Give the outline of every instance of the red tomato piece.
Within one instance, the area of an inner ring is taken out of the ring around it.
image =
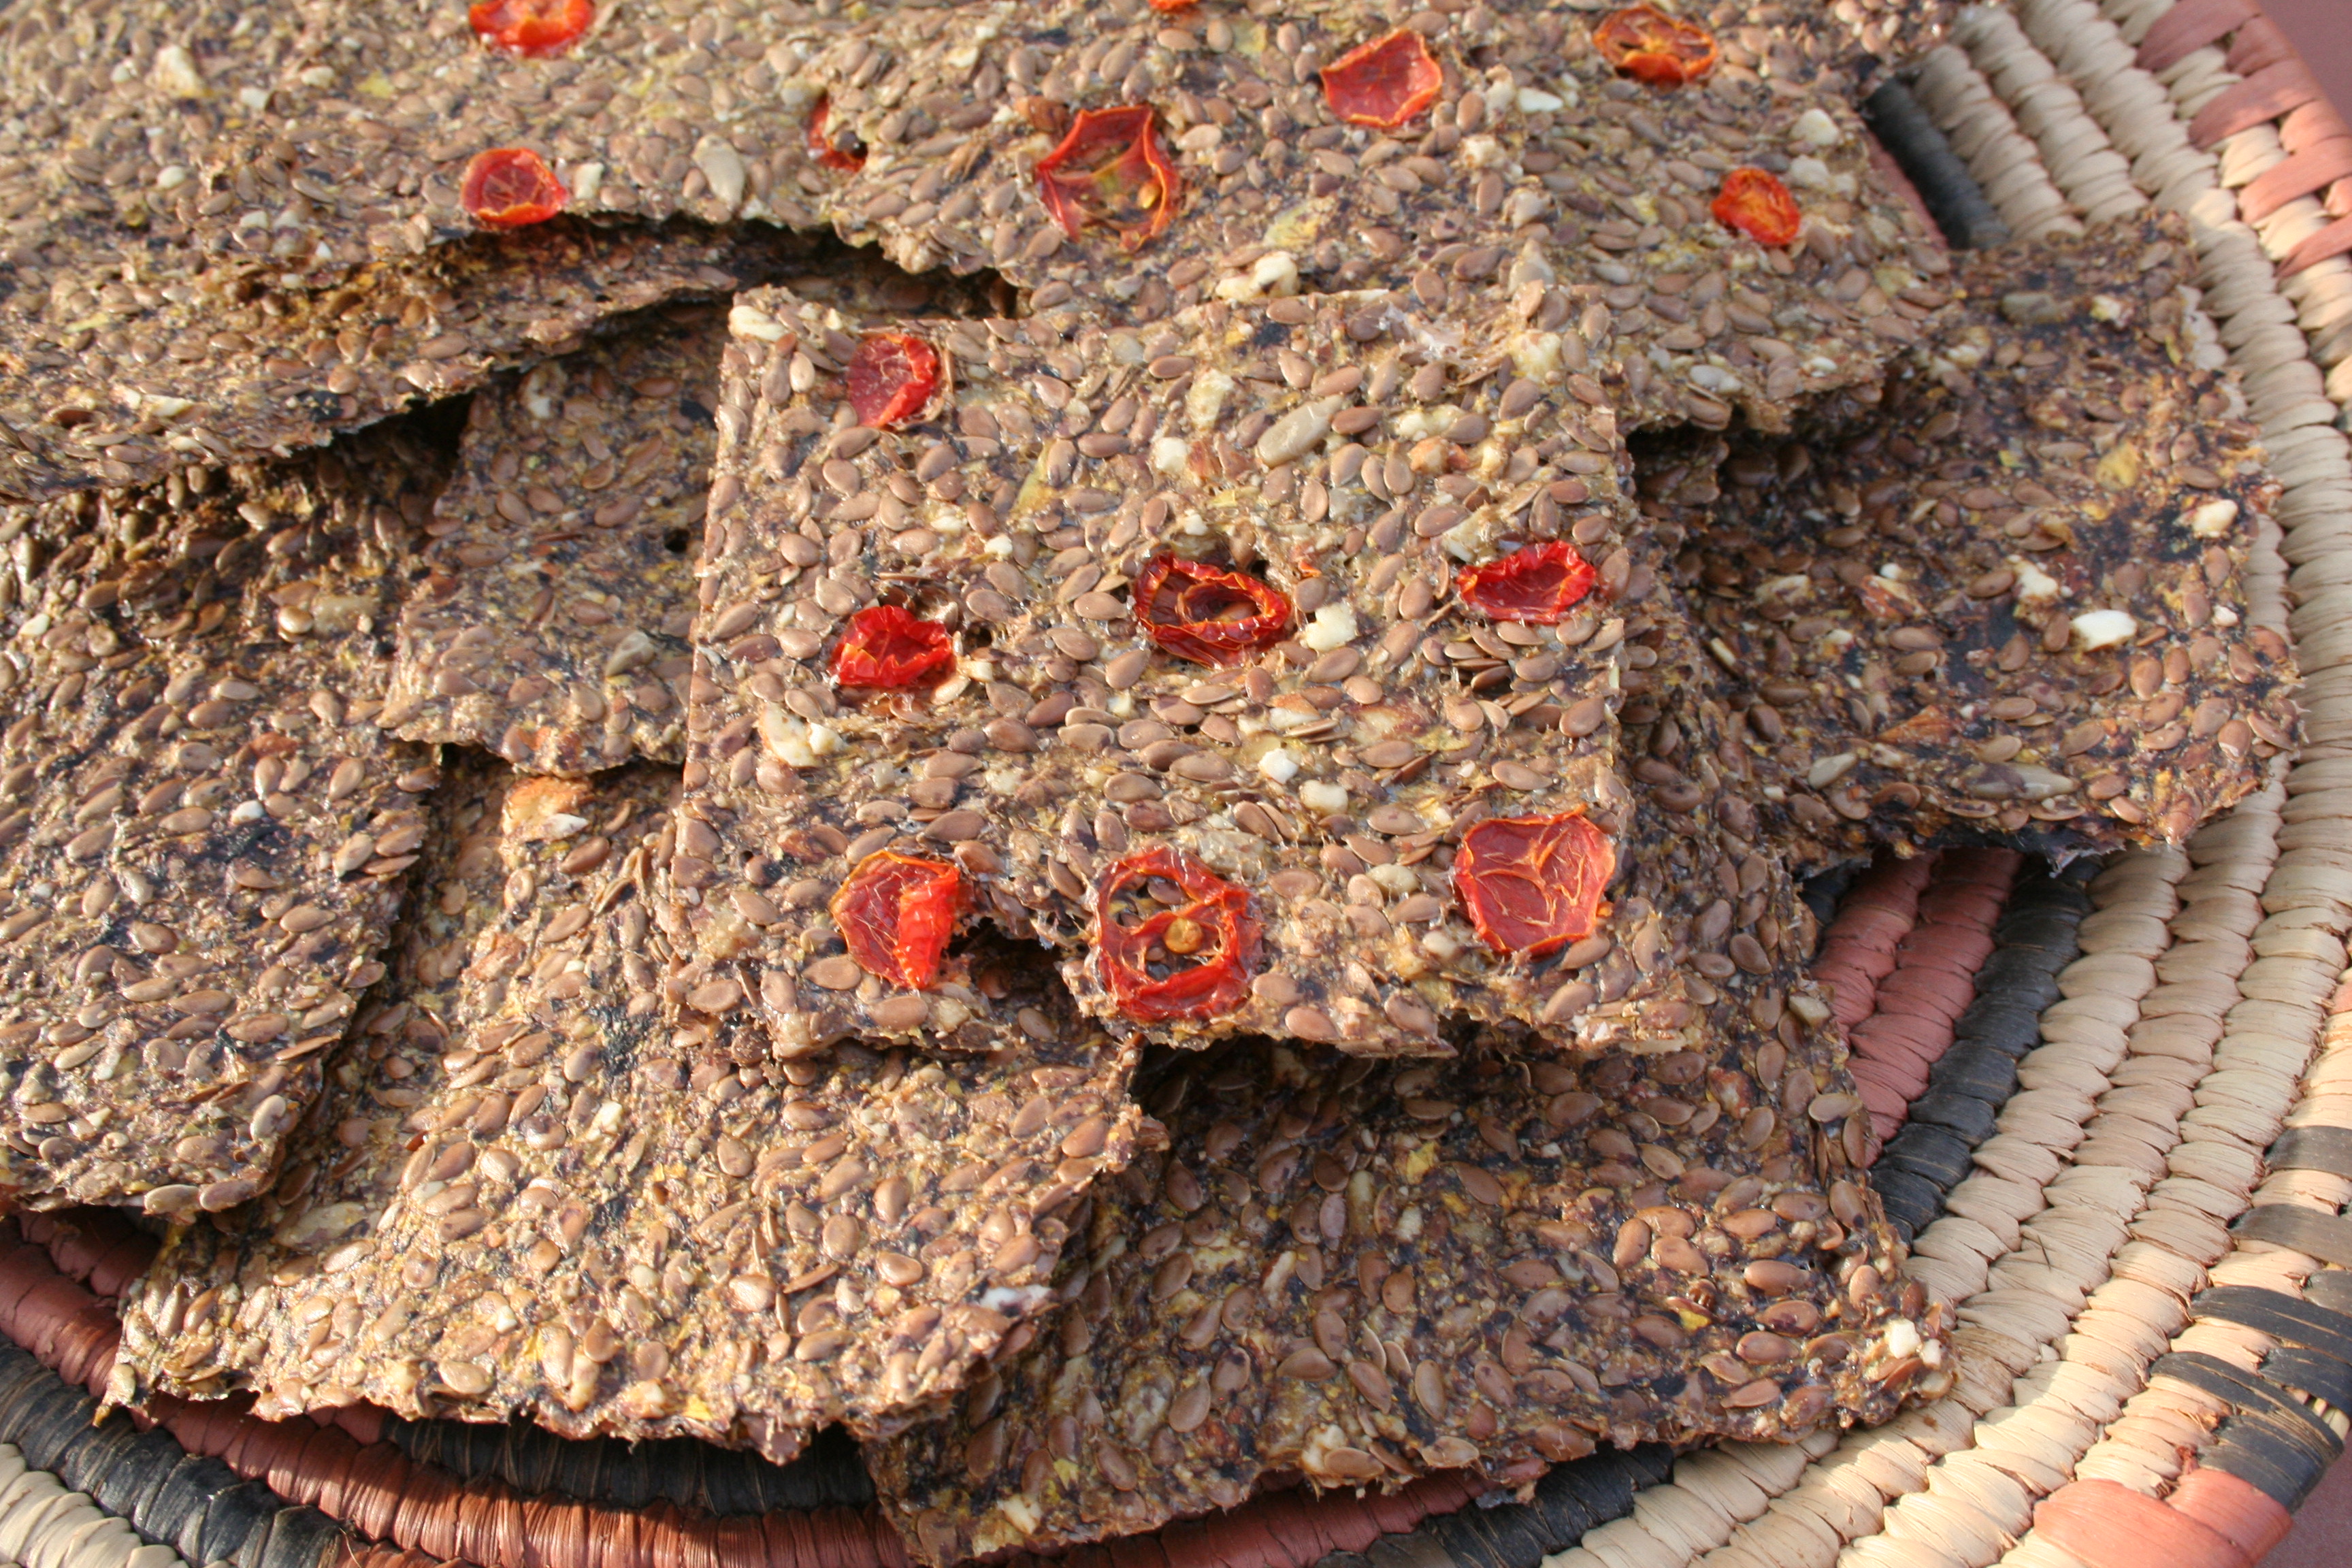
[[[1244,888],[1216,876],[1203,863],[1162,845],[1129,856],[1106,871],[1096,890],[1097,943],[1102,977],[1117,1005],[1129,1017],[1141,1022],[1206,1017],[1231,1011],[1245,999],[1259,957],[1260,930]],[[1183,902],[1163,905],[1141,890],[1155,879],[1173,884]],[[1142,915],[1135,924],[1122,921],[1125,911]]]
[[[468,19],[473,30],[484,43],[528,58],[541,58],[561,53],[588,30],[594,15],[592,0],[478,0],[469,7]]]
[[[806,132],[807,150],[811,157],[822,166],[840,172],[854,173],[863,169],[868,153],[862,141],[853,131],[845,130],[835,136],[830,126],[830,101],[828,96],[820,98],[811,111]]]
[[[859,611],[852,616],[833,657],[833,675],[837,685],[849,689],[898,689],[936,681],[954,667],[956,658],[950,632],[940,622],[920,618],[897,605],[881,605]]]
[[[1552,541],[1522,548],[1496,561],[1463,570],[1456,577],[1456,590],[1465,604],[1491,619],[1541,625],[1558,624],[1591,591],[1598,580],[1598,573],[1568,541]]]
[[[937,979],[942,957],[965,904],[960,868],[949,862],[878,851],[862,860],[831,901],[830,909],[849,955],[864,969],[895,987],[927,990]]]
[[[1193,662],[1214,666],[1230,665],[1281,640],[1291,622],[1291,605],[1285,595],[1249,574],[1164,553],[1150,562],[1138,578],[1132,595],[1133,614],[1148,636],[1163,650]]]
[[[846,368],[847,394],[860,425],[888,429],[915,417],[929,404],[940,382],[940,363],[937,352],[922,338],[902,333],[877,333],[861,340]]]
[[[1701,27],[1643,4],[1613,12],[1593,33],[1597,50],[1616,71],[1654,87],[1675,87],[1704,78],[1712,71],[1720,55],[1715,36]]]
[[[1110,227],[1126,249],[1136,249],[1167,227],[1182,190],[1181,177],[1158,143],[1155,110],[1145,104],[1079,112],[1061,143],[1034,166],[1041,202],[1069,238],[1076,239],[1088,224]]]
[[[1172,13],[1190,9],[1198,0],[1148,0],[1152,9],[1165,13]]]
[[[1443,86],[1443,72],[1419,33],[1403,27],[1357,47],[1319,72],[1328,103],[1344,122],[1394,130],[1427,109],[1436,99]]]
[[[1615,868],[1615,852],[1609,837],[1579,813],[1538,817],[1483,819],[1465,830],[1454,864],[1454,885],[1477,934],[1496,952],[1540,957],[1592,932],[1602,896]]]
[[[461,204],[479,226],[494,229],[516,228],[545,221],[563,210],[570,195],[541,156],[529,149],[499,148],[478,153],[467,165],[461,189]]]
[[[1715,217],[1726,226],[1740,231],[1766,246],[1782,247],[1791,245],[1800,236],[1803,216],[1794,197],[1780,179],[1768,171],[1749,166],[1730,170],[1710,208]]]

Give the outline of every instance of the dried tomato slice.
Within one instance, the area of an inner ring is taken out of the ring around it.
[[[1147,104],[1079,112],[1062,142],[1034,166],[1041,202],[1070,238],[1076,239],[1088,223],[1111,227],[1125,248],[1135,249],[1160,233],[1171,221],[1181,190],[1181,177],[1157,142],[1156,111]]]
[[[1206,1017],[1231,1011],[1244,1000],[1258,961],[1261,929],[1244,888],[1219,877],[1196,859],[1162,845],[1129,856],[1116,863],[1098,881],[1096,891],[1097,942],[1103,979],[1119,1010],[1139,1022]],[[1141,889],[1153,879],[1171,883],[1183,902],[1171,906],[1159,904]],[[1121,904],[1150,903],[1155,910],[1132,925],[1121,921]]]
[[[1720,55],[1715,36],[1701,27],[1643,5],[1621,9],[1608,16],[1594,32],[1594,43],[1599,53],[1616,71],[1654,87],[1672,87],[1700,79],[1711,72]]]
[[[1153,559],[1137,578],[1132,595],[1133,614],[1148,636],[1164,651],[1197,663],[1214,666],[1230,665],[1281,640],[1291,622],[1291,605],[1286,597],[1265,583],[1248,574],[1164,553]]]
[[[545,221],[562,212],[570,195],[541,156],[529,149],[499,148],[478,153],[467,165],[461,189],[461,202],[467,213],[482,226],[496,229],[516,228]]]
[[[1615,853],[1611,839],[1580,813],[1539,817],[1483,819],[1465,830],[1453,863],[1454,888],[1479,937],[1496,951],[1539,957],[1592,932],[1602,895],[1615,869]]]
[[[846,366],[847,392],[852,409],[861,425],[879,428],[892,428],[918,416],[930,402],[940,382],[940,362],[937,352],[922,338],[904,333],[877,333],[862,339]]]
[[[1178,12],[1190,9],[1198,0],[1149,0],[1149,4],[1152,9],[1165,13]]]
[[[964,905],[964,889],[959,868],[949,862],[878,850],[860,862],[832,900],[830,910],[849,954],[861,968],[898,988],[927,990],[937,978],[943,955]]]
[[[830,127],[830,100],[828,96],[820,98],[811,111],[806,131],[807,150],[811,157],[822,166],[840,172],[856,173],[864,167],[867,155],[865,144],[854,131],[845,130],[836,136]]]
[[[584,34],[594,19],[592,0],[478,0],[469,7],[468,19],[472,29],[484,43],[527,58],[541,58],[560,53]]]
[[[920,618],[897,605],[880,605],[855,613],[833,655],[833,677],[839,687],[856,689],[899,689],[936,680],[953,668],[956,658],[950,632],[938,622]]]
[[[1710,209],[1716,218],[1727,226],[1741,231],[1763,245],[1779,247],[1793,244],[1801,230],[1802,216],[1795,198],[1784,184],[1769,172],[1754,167],[1738,167],[1728,172]]]
[[[1420,34],[1407,28],[1402,28],[1355,48],[1319,72],[1327,101],[1335,114],[1345,122],[1392,130],[1424,110],[1435,100],[1443,86],[1443,73]]]
[[[1598,573],[1569,542],[1552,541],[1522,548],[1494,562],[1465,569],[1456,577],[1457,592],[1465,605],[1494,620],[1548,625],[1559,623],[1598,582]]]

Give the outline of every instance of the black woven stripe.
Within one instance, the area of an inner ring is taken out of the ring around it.
[[[200,1554],[207,1512],[214,1500],[241,1484],[235,1473],[220,1459],[185,1454],[160,1485],[132,1522],[141,1533],[173,1546],[183,1557],[194,1563],[209,1561]]]
[[[1910,1104],[1908,1114],[1911,1121],[1945,1128],[1972,1148],[1987,1141],[1997,1130],[1998,1105],[1970,1094],[1932,1087]]]
[[[1978,973],[1979,1006],[2004,1005],[2018,1007],[2035,1015],[2058,999],[2060,994],[2054,969],[2042,955],[2046,949],[2021,944],[1997,948]],[[2012,898],[2011,908],[2019,901]]]
[[[194,1565],[229,1562],[240,1568],[314,1568],[344,1549],[350,1537],[341,1525],[315,1509],[290,1507],[261,1481],[243,1481],[220,1460],[189,1456],[168,1432],[157,1427],[142,1434],[121,1411],[100,1416],[97,1402],[84,1389],[66,1384],[26,1351],[0,1342],[0,1441],[16,1445],[28,1468],[51,1472],[68,1489],[85,1492],[105,1511],[128,1522],[144,1541],[171,1547]]]
[[[1995,930],[1996,941],[2003,945],[2059,951],[2073,951],[2082,913],[2054,903],[2006,913]]]
[[[2318,1302],[2299,1300],[2280,1292],[2252,1286],[2221,1286],[2204,1290],[2190,1300],[2191,1313],[2252,1328],[2270,1336],[2352,1363],[2352,1315]]]
[[[35,1358],[0,1338],[0,1433],[13,1429],[19,1410],[29,1408],[62,1384]]]
[[[269,1523],[285,1504],[264,1483],[247,1480],[227,1488],[205,1500],[203,1513],[182,1540],[193,1539],[196,1551],[181,1550],[191,1563],[211,1563],[226,1559],[236,1561],[245,1568],[247,1549],[257,1538],[265,1542]]]
[[[819,1432],[793,1463],[779,1467],[752,1453],[722,1449],[689,1438],[662,1439],[632,1445],[615,1439],[566,1439],[525,1422],[501,1426],[390,1418],[383,1436],[415,1463],[439,1466],[463,1480],[494,1475],[527,1495],[553,1494],[623,1508],[640,1508],[662,1500],[723,1516],[868,1504],[875,1496],[855,1442],[838,1428]]]
[[[2278,1244],[2339,1266],[2352,1266],[2352,1220],[2326,1215],[2292,1204],[2264,1204],[2252,1206],[2231,1226],[2239,1237]]]
[[[2314,1170],[2352,1179],[2352,1129],[2321,1126],[2291,1127],[2273,1144],[2265,1158],[2273,1170]]]
[[[2212,1355],[2199,1352],[2172,1352],[2159,1357],[2150,1367],[2150,1375],[2170,1375],[2232,1405],[2242,1414],[2269,1416],[2282,1437],[2299,1446],[2323,1466],[2343,1451],[2343,1442],[2309,1407]]]
[[[1890,1223],[1907,1241],[1942,1215],[1946,1196],[1973,1171],[1969,1152],[1997,1131],[1998,1113],[2017,1087],[2017,1060],[2040,1043],[2040,1011],[2058,997],[2056,973],[2078,956],[2077,928],[2092,904],[2080,885],[2097,867],[2080,862],[2063,873],[2031,871],[2019,877],[1994,928],[1997,945],[1977,973],[1975,998],[1955,1025],[1953,1044],[1930,1071],[1929,1088],[1908,1107],[1906,1122],[1885,1145],[1870,1175]]]
[[[1674,1455],[1662,1445],[1650,1445],[1556,1465],[1538,1481],[1530,1502],[1471,1507],[1427,1520],[1412,1531],[1384,1538],[1361,1553],[1343,1552],[1326,1555],[1315,1568],[1535,1568],[1545,1556],[1574,1546],[1588,1531],[1631,1513],[1637,1493],[1667,1479]]]
[[[78,1437],[88,1432],[95,1403],[82,1391],[52,1380],[50,1387],[37,1390],[17,1405],[8,1424],[0,1426],[0,1440],[16,1444],[28,1467],[60,1473],[60,1479],[68,1479],[60,1469],[60,1462]],[[68,1480],[69,1487],[79,1490],[79,1483]]]
[[[1930,1085],[1935,1089],[1973,1098],[1994,1105],[2004,1104],[2018,1085],[2017,1058],[1987,1044],[1972,1041],[1961,1042],[1956,1035],[1955,1044],[1930,1071]]]
[[[2352,1272],[2329,1268],[2313,1276],[2305,1283],[2304,1293],[2308,1302],[2352,1316]]]
[[[1870,1180],[1876,1190],[1890,1224],[1907,1237],[1926,1228],[1940,1215],[1948,1189],[1903,1168],[1874,1169]]]
[[[2217,1434],[2217,1441],[2199,1454],[2199,1465],[2230,1473],[2256,1487],[2291,1511],[2299,1507],[2325,1474],[2328,1463],[2289,1438],[2278,1425],[2240,1415],[2224,1422]]]
[[[2273,1351],[2263,1362],[2262,1374],[2267,1380],[2325,1401],[2337,1408],[2352,1413],[2352,1366],[2334,1356],[2308,1350],[2287,1347]]]
[[[129,1461],[142,1436],[128,1418],[118,1412],[94,1426],[89,1424],[89,1416],[76,1411],[83,1428],[66,1443],[54,1464],[47,1466],[69,1489],[90,1493],[94,1498],[116,1466]]]
[[[347,1535],[341,1524],[313,1507],[280,1507],[269,1519],[266,1531],[249,1539],[239,1557],[239,1568],[310,1568],[331,1562]]]
[[[109,1512],[131,1521],[142,1532],[160,1542],[169,1538],[148,1531],[141,1521],[166,1480],[187,1456],[173,1436],[160,1427],[137,1435],[111,1466],[96,1476],[90,1493],[93,1500]]]
[[[2030,1004],[1988,999],[1980,989],[1979,1000],[1955,1025],[1955,1049],[1966,1046],[1980,1046],[2016,1058],[2029,1053],[2040,1044],[2040,1008]],[[2021,949],[2016,952],[2035,953],[2042,950]]]
[[[1914,184],[1948,241],[1957,248],[1986,248],[2009,239],[2009,230],[1959,157],[1904,83],[1891,79],[1865,99],[1861,109],[1871,129]]]
[[[1921,1123],[1906,1123],[1886,1144],[1873,1173],[1874,1184],[1883,1184],[1888,1174],[1895,1171],[1906,1172],[1930,1184],[1941,1195],[1967,1177],[1973,1169],[1969,1144],[1948,1130]]]

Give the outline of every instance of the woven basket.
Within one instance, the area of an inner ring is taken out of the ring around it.
[[[1913,1276],[1958,1308],[1959,1367],[1953,1395],[1875,1430],[1821,1434],[1802,1444],[1605,1456],[1555,1469],[1532,1504],[1476,1509],[1469,1484],[1443,1475],[1380,1500],[1273,1492],[1230,1514],[1070,1553],[1068,1563],[1495,1564],[1520,1568],[1981,1568],[1997,1562],[2037,1568],[2249,1567],[2286,1532],[2291,1510],[2344,1440],[2352,1370],[2352,1002],[2345,942],[2352,910],[2352,133],[2253,0],[2017,0],[2014,9],[1970,9],[1903,79],[2006,229],[2027,240],[2158,207],[2184,215],[2202,267],[2202,296],[2284,483],[2277,536],[2252,572],[2253,610],[2292,626],[2305,680],[2305,747],[2283,782],[2210,826],[2186,848],[2125,855],[2084,879],[2034,884],[2076,944],[1970,1163],[1931,1186],[1888,1175],[1889,1208],[1916,1215]],[[246,1568],[463,1561],[496,1568],[903,1563],[845,1456],[783,1472],[711,1454],[560,1455],[530,1434],[438,1434],[365,1414],[272,1426],[216,1406],[165,1411],[160,1432],[89,1421],[111,1364],[113,1293],[144,1264],[146,1239],[109,1215],[28,1218],[0,1257],[0,1556],[37,1568],[170,1568],[228,1559]],[[2024,899],[2029,876],[2000,855],[1953,858],[1940,876]],[[193,1468],[216,1491],[165,1544],[148,1522]],[[361,1510],[347,1478],[400,1468],[394,1510]],[[1940,885],[1907,872],[1913,903]]]

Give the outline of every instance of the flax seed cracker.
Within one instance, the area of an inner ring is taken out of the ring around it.
[[[1009,3],[967,6],[950,29],[912,12],[857,43],[851,79],[822,75],[831,131],[856,139],[863,166],[802,178],[835,185],[822,207],[846,238],[874,241],[908,268],[994,267],[1045,308],[1145,325],[1203,300],[1369,289],[1410,290],[1423,311],[1476,318],[1529,281],[1559,289],[1570,367],[1604,379],[1631,426],[1693,421],[1720,428],[1735,416],[1777,429],[1809,395],[1874,379],[1887,356],[1915,337],[1923,310],[1904,296],[1946,267],[1938,239],[1872,166],[1835,26],[1769,22],[1727,32],[1723,64],[1702,79],[1665,88],[1621,78],[1593,43],[1606,12],[1479,8],[1416,14],[1405,26],[1427,58],[1434,96],[1394,126],[1345,122],[1320,73],[1393,26],[1351,3],[1286,6],[1280,17]],[[1041,199],[1039,165],[1092,112],[1145,105],[1179,192],[1116,222],[1060,223]],[[1732,169],[1766,169],[1795,195],[1802,229],[1769,245],[1728,227],[1712,212]],[[972,102],[1001,104],[985,125],[961,126]]]
[[[2184,840],[2199,824],[2256,788],[2295,732],[2294,666],[2281,626],[2261,624],[2247,595],[2247,570],[2276,490],[2232,378],[2218,370],[2183,276],[2191,260],[2177,224],[2152,218],[2106,226],[2080,239],[1966,256],[1955,275],[1968,300],[1905,367],[1876,410],[1833,409],[1799,443],[1734,442],[1717,482],[1685,451],[1656,465],[1660,510],[1690,533],[1680,563],[1693,613],[1731,679],[1752,752],[1810,859],[1960,834],[2027,835],[2066,852]]]
[[[1172,1060],[1146,1100],[1171,1139],[1110,1183],[1063,1293],[1072,1305],[1024,1355],[998,1362],[947,1418],[867,1450],[879,1494],[919,1560],[936,1565],[1009,1548],[1045,1552],[1240,1503],[1268,1473],[1295,1470],[1315,1486],[1394,1488],[1432,1469],[1475,1467],[1507,1489],[1607,1442],[1789,1439],[1828,1420],[1878,1420],[1950,1383],[1946,1311],[1895,1275],[1901,1250],[1845,1155],[1843,1129],[1860,1119],[1832,1025],[1804,1026],[1792,1010],[1760,1028],[1729,1002],[1713,1012],[1707,1048],[1646,1059],[1612,1054],[1580,1067],[1520,1058],[1494,1039],[1440,1065],[1348,1060],[1319,1047],[1243,1040]]]
[[[677,761],[685,700],[686,637],[693,607],[692,567],[714,453],[719,353],[727,335],[723,310],[679,306],[487,389],[474,398],[457,478],[436,505],[426,558],[432,568],[404,604],[388,704],[390,726],[409,740],[458,741],[489,749],[525,771],[576,775],[640,756]],[[950,280],[912,279],[857,254],[822,256],[823,271],[792,274],[802,290],[858,308],[969,312],[978,305],[971,289]]]
[[[692,597],[689,546],[698,531],[715,436],[710,411],[725,331],[723,310],[700,307],[671,310],[478,394],[472,404],[457,478],[441,497],[427,530],[429,571],[404,605],[387,708],[392,727],[408,739],[474,743],[531,773],[581,774],[641,756],[677,757]]]
[[[464,393],[501,372],[568,350],[610,317],[686,295],[719,293],[789,273],[814,247],[808,239],[756,225],[719,231],[684,222],[652,229],[601,228],[568,221],[510,234],[477,236],[416,257],[351,266],[223,259],[108,243],[45,268],[26,267],[18,290],[0,304],[0,494],[33,498],[68,489],[154,482],[173,468],[310,447],[426,400]]]
[[[307,1],[206,50],[196,82],[129,37],[89,42],[133,78],[70,120],[92,142],[0,153],[0,187],[47,193],[65,250],[90,226],[145,227],[204,254],[260,253],[322,264],[405,255],[473,232],[460,190],[469,160],[489,149],[525,145],[544,159],[572,212],[831,226],[915,270],[994,268],[1040,303],[1142,322],[1207,298],[1410,287],[1429,309],[1481,313],[1522,281],[1556,282],[1573,297],[1579,331],[1637,423],[1749,419],[1778,428],[1795,400],[1874,376],[1889,353],[1916,334],[1905,290],[1942,265],[1933,237],[1872,170],[1835,27],[1769,21],[1739,28],[1722,66],[1698,80],[1664,88],[1622,78],[1593,45],[1601,13],[1474,9],[1412,18],[1434,96],[1395,104],[1397,123],[1346,123],[1321,74],[1392,28],[1360,4],[1291,6],[1276,25],[1253,16],[1164,15],[1142,5],[882,6],[854,20],[790,6],[673,18],[602,8],[590,31],[554,58],[520,59],[478,42],[457,13],[420,0]],[[1066,228],[1044,199],[1038,171],[1079,114],[1148,107],[1175,184],[1139,223]],[[1737,167],[1767,170],[1796,195],[1804,230],[1764,244],[1727,228],[1710,210]]]
[[[320,1054],[343,1034],[358,996],[383,971],[378,957],[424,828],[412,800],[437,777],[425,754],[391,742],[375,724],[384,654],[386,543],[420,521],[441,475],[438,458],[389,431],[311,460],[204,476],[204,486],[71,500],[12,516],[20,574],[70,533],[50,571],[12,583],[19,600],[5,675],[5,821],[0,821],[0,982],[12,1000],[0,1033],[12,1089],[5,1183],[25,1203],[138,1203],[163,1214],[229,1206],[267,1184],[289,1131],[320,1088]]]
[[[1443,1053],[1452,1015],[1568,1022],[1579,1000],[1556,964],[1498,957],[1455,909],[1449,848],[1482,816],[1540,818],[1581,812],[1613,843],[1633,797],[1615,754],[1614,708],[1674,612],[1625,523],[1613,415],[1538,380],[1557,371],[1558,335],[1520,315],[1469,339],[1383,295],[1205,306],[1151,333],[1019,322],[859,322],[771,292],[738,300],[706,552],[677,874],[686,1011],[753,1016],[787,1055],[856,1031],[966,1048],[1021,1036],[951,947],[934,984],[914,986],[845,951],[837,900],[877,853],[953,868],[975,928],[1056,949],[1082,1008],[1179,1042],[1237,1031],[1287,1033],[1373,1053]],[[1260,950],[1224,1006],[1173,1018],[1129,1005],[1102,955],[1103,908],[1121,867],[1166,849],[1249,891]],[[1171,560],[1249,583],[1274,618],[1224,666],[1181,656],[1135,618],[1136,588]],[[1528,546],[1557,546],[1590,582],[1551,621],[1492,620],[1461,600],[1457,574]],[[938,390],[902,430],[859,426],[840,372],[863,342],[919,336],[941,361]],[[907,615],[942,660],[918,687],[891,690],[843,683],[843,652],[879,615]]]
[[[478,763],[452,794],[397,971],[358,1026],[364,1047],[311,1121],[288,1179],[251,1208],[181,1229],[126,1310],[126,1357],[145,1387],[206,1395],[250,1386],[274,1415],[367,1399],[408,1416],[528,1417],[567,1436],[692,1436],[789,1458],[808,1429],[844,1419],[868,1436],[892,1431],[962,1384],[978,1357],[1024,1341],[1089,1182],[1128,1159],[1139,1123],[1125,1097],[1134,1058],[1061,1011],[1055,1042],[1015,1056],[935,1062],[845,1046],[822,1058],[744,1069],[713,1052],[685,1060],[667,1053],[656,1014],[664,942],[646,894],[667,857],[677,773],[643,763],[587,780],[526,778]]]

